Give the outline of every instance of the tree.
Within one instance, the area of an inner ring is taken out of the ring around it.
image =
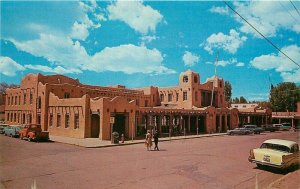
[[[247,103],[247,101],[242,95],[239,100],[240,103]]]
[[[10,85],[4,82],[1,82],[0,85],[0,94],[2,94],[6,92],[4,91],[8,88],[12,88],[17,87],[19,86],[15,84],[10,84]]]
[[[275,85],[271,91],[270,100],[272,111],[277,112],[292,111],[296,111],[296,105],[299,100],[300,102],[300,87],[298,86],[295,85],[297,84],[290,82],[283,82],[285,83],[281,83],[276,86]]]
[[[239,98],[235,97],[232,101],[232,103],[239,103]]]
[[[225,81],[225,85],[224,89],[225,95],[225,99],[228,103],[229,102],[231,101],[232,91],[232,87],[229,81]]]

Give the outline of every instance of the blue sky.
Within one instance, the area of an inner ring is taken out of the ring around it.
[[[167,1],[125,1],[51,2],[20,2],[16,1],[8,2],[1,1],[1,33],[0,78],[1,82],[14,83],[18,84],[23,76],[29,73],[56,74],[62,74],[75,78],[79,78],[82,83],[105,86],[119,84],[132,88],[147,86],[177,86],[180,72],[190,69],[200,73],[202,83],[214,74],[214,65],[217,52],[219,53],[219,59],[217,67],[217,75],[230,82],[233,88],[233,97],[243,96],[250,100],[267,100],[270,81],[274,84],[286,81],[291,81],[300,84],[300,69],[270,45],[234,13],[222,2],[183,1],[179,2]],[[300,15],[290,1],[270,2],[262,2],[258,1],[244,2],[229,2],[229,4],[296,62],[300,64]],[[300,10],[300,1],[293,4]]]

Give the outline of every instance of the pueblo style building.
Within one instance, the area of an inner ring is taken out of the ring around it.
[[[144,134],[146,130],[155,128],[162,134],[171,135],[207,133],[225,132],[229,129],[237,128],[239,121],[239,113],[237,108],[227,108],[227,104],[224,94],[224,80],[216,76],[210,78],[203,84],[200,83],[200,75],[190,70],[180,74],[178,86],[172,87],[156,87],[152,86],[143,88],[133,89],[128,89],[121,85],[112,86],[106,87],[81,84],[79,80],[70,78],[62,75],[55,75],[45,76],[41,74],[29,74],[22,79],[20,87],[7,89],[5,103],[5,122],[11,125],[34,124],[40,124],[43,131],[49,131],[50,135],[63,136],[77,138],[98,138],[102,140],[110,140],[112,132],[116,131],[120,134],[124,134],[125,138],[130,139]]]

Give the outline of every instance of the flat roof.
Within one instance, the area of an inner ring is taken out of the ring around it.
[[[286,146],[290,148],[295,144],[297,144],[296,142],[287,140],[277,139],[271,139],[264,141],[264,143],[268,143],[282,145]]]

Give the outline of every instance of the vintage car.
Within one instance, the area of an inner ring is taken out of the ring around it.
[[[291,124],[289,123],[283,123],[281,124],[282,126],[281,125],[280,130],[285,131],[289,131],[291,128]]]
[[[258,127],[255,125],[244,125],[243,127],[247,129],[251,130],[255,133],[253,134],[261,134],[259,133],[264,132],[264,129],[260,128],[262,127]]]
[[[6,124],[0,124],[0,134],[4,134],[4,128],[8,127],[8,125]]]
[[[19,137],[19,132],[22,128],[23,130],[23,126],[13,125],[12,126],[6,127],[4,129],[4,135],[6,136],[15,137]]]
[[[253,134],[253,131],[249,129],[243,128],[236,128],[232,130],[228,130],[227,133],[229,135],[242,135]]]
[[[252,149],[250,150],[250,154],[248,160],[253,163],[256,163],[257,166],[260,167],[264,165],[266,166],[278,168],[283,170],[287,170],[290,168],[292,168],[300,165],[299,152],[299,147],[297,143],[293,141],[277,139],[271,139],[264,141],[260,148]]]
[[[275,126],[273,125],[275,124],[265,124],[267,125],[262,125],[262,129],[263,127],[264,131],[268,131],[272,132],[279,131],[279,127]]]

